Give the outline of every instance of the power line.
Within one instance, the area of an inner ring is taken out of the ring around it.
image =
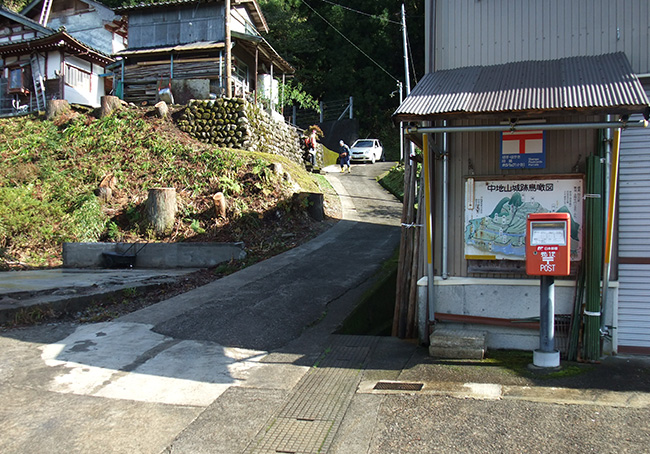
[[[321,0],[322,2],[330,4],[350,11],[358,14],[363,15],[382,21],[398,25],[401,25],[401,22],[395,21],[385,18],[372,14],[363,12],[337,3],[332,2],[328,0]]]
[[[340,31],[335,27],[313,8],[308,4],[307,4],[305,0],[301,0],[309,9],[322,19],[325,23],[331,27],[340,35],[367,58],[371,61],[384,72],[390,77],[394,80],[399,83],[400,81],[391,74],[377,62],[349,39]]]

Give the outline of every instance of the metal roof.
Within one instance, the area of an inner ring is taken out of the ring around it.
[[[587,115],[644,113],[648,107],[648,100],[641,85],[624,53],[618,53],[595,56],[569,57],[557,60],[517,62],[483,67],[475,66],[429,73],[422,79],[393,115],[394,121],[429,121],[439,119],[453,119],[495,116],[516,117],[558,115],[573,113]]]
[[[225,46],[224,42],[196,42],[171,46],[131,49],[124,49],[116,53],[117,56],[134,56],[160,54],[178,53],[215,50],[224,48]]]

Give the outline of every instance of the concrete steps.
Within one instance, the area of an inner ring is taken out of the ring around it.
[[[486,342],[487,332],[482,331],[448,328],[436,328],[430,336],[429,353],[433,357],[449,359],[483,359],[487,349]]]

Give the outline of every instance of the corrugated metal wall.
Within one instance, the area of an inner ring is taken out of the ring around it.
[[[637,74],[650,73],[650,29],[650,1],[644,0],[428,0],[428,20],[435,18],[435,70],[449,69],[478,65],[490,65],[523,60],[546,60],[574,56],[595,55],[624,51]],[[430,7],[435,2],[436,10]]]
[[[650,200],[648,196],[650,189],[650,130],[632,128],[623,132],[621,138],[619,197],[619,282],[618,339],[619,351],[624,351],[626,347],[642,347],[650,350],[650,264]],[[650,81],[645,87],[650,96]]]
[[[224,4],[209,3],[184,7],[171,7],[164,9],[154,10],[134,11],[129,13],[129,48],[133,49],[166,46],[190,43],[200,41],[216,42],[223,41],[225,36],[224,19]]]
[[[449,206],[449,254],[448,271],[450,276],[467,276],[467,264],[464,258],[464,235],[465,183],[467,177],[490,176],[509,176],[584,173],[586,156],[595,152],[597,144],[597,130],[578,130],[576,131],[547,131],[546,139],[547,165],[545,169],[534,169],[504,170],[500,169],[500,134],[495,132],[453,133],[449,135],[449,191],[450,195]],[[442,214],[442,201],[438,198],[435,202],[435,225],[436,237],[434,267],[438,276],[441,272],[440,238]],[[440,197],[442,185],[442,160],[436,160],[436,194]],[[557,123],[602,120],[591,117],[557,119]],[[453,122],[453,126],[475,124],[467,122]],[[438,152],[441,139],[437,138],[435,146]],[[509,277],[500,273],[497,277]],[[495,124],[494,120],[484,124]]]

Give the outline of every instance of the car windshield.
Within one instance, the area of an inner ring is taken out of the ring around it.
[[[371,140],[359,140],[352,146],[355,147],[362,147],[364,148],[373,146],[373,141]]]

